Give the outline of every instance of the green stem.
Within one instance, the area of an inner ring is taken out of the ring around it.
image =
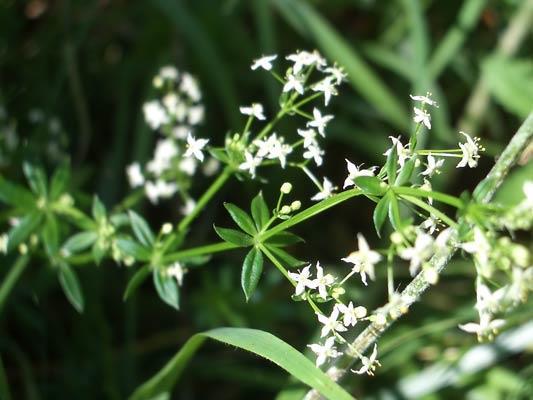
[[[393,190],[396,194],[427,198],[431,198],[459,209],[463,207],[462,201],[458,198],[454,196],[448,195],[444,193],[432,191],[428,191],[421,189],[412,188],[406,187],[394,187]]]
[[[441,220],[446,223],[449,227],[457,228],[457,223],[450,218],[445,214],[439,210],[434,207],[415,197],[403,195],[402,198],[423,209]]]
[[[219,243],[211,244],[192,248],[179,251],[170,254],[164,257],[164,261],[167,263],[170,263],[187,258],[199,256],[216,253],[234,249],[238,248],[241,246],[227,242],[221,242]]]
[[[185,231],[192,222],[198,215],[208,203],[211,199],[225,183],[229,178],[232,174],[233,170],[230,166],[226,166],[222,172],[206,191],[200,198],[192,212],[185,217],[178,225],[178,231],[181,232]]]
[[[0,287],[0,312],[1,312],[7,299],[11,292],[14,286],[19,279],[28,264],[30,257],[27,255],[21,255],[16,261],[7,274],[7,275],[3,280],[2,284]]]
[[[262,242],[276,234],[286,230],[293,226],[298,224],[314,216],[351,198],[362,194],[362,191],[358,189],[351,189],[332,196],[294,215],[289,219],[277,225],[276,226],[260,235],[260,241]]]

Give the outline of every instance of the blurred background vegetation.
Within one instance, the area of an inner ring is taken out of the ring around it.
[[[533,76],[532,49],[533,1],[525,0],[378,1],[374,0],[247,0],[149,1],[3,0],[0,4],[0,62],[1,146],[5,149],[9,131],[17,132],[19,145],[10,157],[0,159],[1,174],[20,178],[22,159],[42,163],[50,170],[65,158],[71,160],[77,203],[88,205],[95,192],[111,207],[128,193],[124,166],[135,160],[145,161],[152,154],[154,137],[142,119],[141,105],[152,94],[151,78],[163,64],[172,64],[199,77],[207,109],[206,122],[197,134],[219,144],[243,123],[237,107],[258,100],[274,111],[279,87],[269,75],[250,71],[251,60],[263,54],[287,54],[299,49],[318,49],[329,59],[344,65],[349,77],[332,109],[336,117],[329,128],[326,161],[320,172],[340,184],[346,175],[344,158],[373,165],[383,162],[389,135],[408,134],[411,124],[409,95],[432,91],[439,104],[427,145],[439,148],[458,142],[458,129],[480,136],[488,150],[478,169],[457,171],[452,167],[440,176],[438,189],[458,194],[471,188],[485,173],[533,105]],[[220,255],[187,276],[179,313],[163,304],[148,283],[127,303],[122,302],[123,289],[132,272],[109,263],[79,269],[87,306],[79,316],[66,301],[50,268],[35,261],[26,271],[0,317],[1,380],[7,381],[13,399],[122,399],[163,364],[195,332],[221,326],[244,326],[267,330],[301,350],[315,338],[317,323],[304,304],[290,302],[291,288],[269,267],[254,298],[246,305],[239,285],[241,251]],[[365,398],[490,399],[531,397],[533,393],[533,355],[522,347],[512,351],[500,343],[499,359],[471,368],[459,368],[461,357],[476,344],[474,338],[459,331],[455,326],[474,316],[473,268],[469,263],[455,262],[420,304],[380,340],[381,368],[374,378],[354,376],[347,381],[355,396]],[[211,343],[195,357],[175,392],[175,399],[227,399],[264,398],[290,398],[298,390],[279,369],[249,355]],[[364,232],[379,247],[371,228],[371,204],[357,198],[295,229],[308,241],[291,249],[297,257],[342,268],[339,259],[355,248],[355,232]],[[230,201],[245,208],[262,185],[231,181],[193,227],[188,246],[214,241],[212,223],[230,225],[220,201]],[[297,172],[266,172],[266,200],[274,203],[280,182],[290,180],[295,187],[294,197],[307,204],[315,191]],[[163,221],[179,221],[177,206],[170,200],[155,207],[146,202],[138,207],[157,228]],[[358,282],[350,289],[357,300],[372,309],[386,301],[385,283],[381,280],[362,291]],[[525,162],[499,194],[500,200],[516,202],[522,178],[533,175],[533,168]],[[531,302],[517,311],[512,325],[522,325],[532,317]],[[400,288],[408,281],[407,265],[397,265]],[[14,260],[1,259],[0,277]],[[209,182],[196,182],[198,195]],[[279,128],[290,133],[290,122]]]

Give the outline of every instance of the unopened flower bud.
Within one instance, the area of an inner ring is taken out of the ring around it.
[[[124,264],[128,267],[132,266],[135,262],[135,259],[133,257],[129,256],[128,256],[124,258]]]
[[[152,81],[154,87],[157,88],[161,88],[163,85],[163,81],[161,77],[160,76],[156,76],[155,78],[154,76],[153,83]]]
[[[161,229],[161,233],[165,235],[167,235],[171,233],[173,228],[171,223],[164,223]]]
[[[390,239],[393,244],[398,245],[402,243],[403,239],[402,235],[398,232],[394,231],[390,236]]]
[[[292,188],[292,184],[288,182],[284,182],[279,191],[284,194],[289,194],[291,192]]]
[[[292,211],[296,211],[300,209],[301,207],[301,202],[297,200],[291,203],[290,207]]]
[[[280,214],[285,215],[290,214],[292,210],[291,211],[291,207],[287,205],[285,205],[281,208],[280,213]]]
[[[511,255],[512,257],[514,262],[518,265],[522,267],[527,267],[529,264],[529,252],[527,248],[521,245],[516,245],[512,246]]]
[[[28,250],[28,248],[26,244],[25,243],[21,243],[18,247],[19,252],[22,256],[23,255],[27,254]]]

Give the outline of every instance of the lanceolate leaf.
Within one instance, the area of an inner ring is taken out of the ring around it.
[[[292,233],[287,231],[282,232],[278,233],[267,239],[266,244],[274,246],[281,246],[281,247],[290,245],[298,243],[304,242],[304,239]]]
[[[379,196],[384,194],[387,189],[386,185],[378,178],[373,176],[362,176],[354,178],[355,183],[365,194]]]
[[[259,192],[252,201],[251,206],[251,211],[253,219],[256,225],[257,230],[259,230],[267,224],[270,218],[270,212],[261,192]]]
[[[384,196],[383,196],[376,206],[374,210],[373,217],[374,226],[379,237],[381,237],[381,229],[386,219],[389,207],[390,199],[388,193]]]
[[[401,186],[406,184],[411,178],[413,172],[417,157],[415,155],[406,162],[401,170],[398,175],[395,182],[394,183],[395,186]]]
[[[151,256],[150,250],[142,246],[133,240],[126,238],[118,238],[116,242],[118,247],[123,253],[136,259],[142,261],[148,261]]]
[[[21,186],[13,184],[6,180],[0,177],[0,201],[15,207],[28,208],[33,208],[35,205],[35,199],[31,192],[27,190]]]
[[[278,247],[266,244],[267,249],[274,254],[277,259],[284,265],[290,268],[294,268],[306,263],[294,257],[290,254],[284,250]]]
[[[84,300],[79,281],[75,272],[71,269],[69,265],[65,263],[61,263],[59,267],[59,281],[64,292],[67,298],[72,305],[77,311],[81,313],[84,308]]]
[[[165,272],[155,268],[153,271],[153,275],[154,285],[160,298],[166,303],[177,310],[179,310],[179,287],[176,278],[165,273]]]
[[[57,220],[54,215],[47,215],[44,226],[42,230],[41,234],[46,250],[49,255],[53,256],[57,253],[59,246],[59,228]]]
[[[39,196],[46,197],[47,195],[47,183],[46,176],[43,170],[28,163],[24,163],[23,166],[24,173],[33,192]]]
[[[234,221],[243,231],[253,236],[257,231],[257,230],[252,219],[245,211],[233,204],[229,203],[224,203],[225,208],[226,208]]]
[[[90,231],[84,231],[86,232],[81,232],[74,235],[69,238],[62,247],[66,251],[71,254],[79,252],[86,249],[92,245],[96,241],[97,237],[96,232]]]
[[[259,330],[243,328],[218,328],[192,336],[172,359],[155,375],[135,390],[129,400],[148,400],[165,393],[170,393],[190,360],[202,344],[208,338],[251,352],[272,362],[286,371],[299,381],[315,389],[326,398],[332,400],[350,400],[354,399],[345,390],[332,380],[301,353],[285,342],[269,333]]]
[[[60,166],[55,172],[51,180],[49,194],[50,200],[53,201],[57,200],[61,194],[65,191],[70,176],[69,169],[65,166]]]
[[[253,244],[253,239],[252,237],[241,232],[233,229],[223,228],[214,226],[215,232],[225,241],[236,245],[241,247],[245,247],[249,246]]]
[[[396,179],[398,160],[397,146],[395,144],[391,149],[388,155],[386,164],[387,170],[387,176],[389,185],[393,185]]]
[[[393,192],[389,192],[387,195],[389,198],[389,219],[391,224],[396,231],[400,230],[402,226],[401,216],[400,215],[399,204],[398,200],[396,196]]]
[[[106,210],[104,205],[99,199],[96,195],[95,195],[93,199],[92,212],[92,216],[98,221],[102,220],[106,218]]]
[[[123,295],[123,299],[124,301],[128,299],[146,279],[150,273],[150,269],[148,265],[145,265],[135,272],[129,281]]]
[[[264,261],[263,257],[262,252],[255,247],[253,247],[249,252],[245,258],[243,263],[241,275],[241,285],[245,295],[247,301],[249,300],[256,288],[261,277]]]
[[[130,222],[134,233],[137,239],[145,246],[149,247],[153,244],[154,240],[154,235],[151,230],[147,222],[139,215],[133,211],[129,211]]]

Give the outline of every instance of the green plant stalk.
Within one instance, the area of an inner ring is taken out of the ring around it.
[[[228,242],[221,242],[192,248],[179,251],[168,255],[164,257],[164,261],[169,263],[193,257],[212,254],[216,253],[230,250],[242,247]]]
[[[406,187],[394,187],[393,190],[396,194],[403,195],[426,198],[431,198],[443,203],[447,204],[459,209],[462,208],[463,204],[461,200],[454,196],[448,195],[444,193],[432,191],[428,191],[421,189],[412,188]]]
[[[23,255],[18,258],[9,271],[4,279],[0,288],[0,314],[5,303],[12,290],[14,286],[17,282],[28,264],[30,257],[27,255]]]
[[[522,152],[526,148],[533,138],[533,113],[531,113],[515,134],[485,179],[477,185],[476,191],[483,187],[483,193],[477,200],[483,203],[488,203],[492,198],[495,192],[504,180],[511,168],[516,162]],[[390,318],[382,325],[372,321],[352,342],[350,348],[361,354],[365,353],[396,320]],[[345,353],[329,364],[327,373],[333,380],[338,381],[345,375],[357,360]],[[414,300],[411,304],[419,300],[423,293],[429,288],[430,284],[424,277],[424,273],[420,272],[400,294],[404,299],[408,296]],[[434,269],[440,274],[445,268],[457,249],[450,244],[446,249],[432,257],[429,262]],[[319,394],[313,390],[306,394],[305,400],[320,399]],[[449,243],[458,242],[458,230],[452,228]],[[384,310],[391,305],[387,304],[377,311]]]
[[[208,203],[211,199],[226,182],[233,173],[233,168],[227,165],[222,172],[217,178],[199,199],[193,211],[184,218],[178,225],[178,231],[181,232],[185,231],[188,227]]]
[[[436,217],[440,219],[444,222],[450,227],[457,228],[457,223],[450,218],[445,214],[439,210],[426,203],[415,197],[404,195],[402,198],[423,209]]]

